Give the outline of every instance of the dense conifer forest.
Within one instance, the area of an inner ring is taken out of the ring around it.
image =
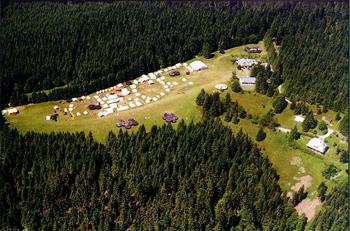
[[[248,43],[254,43],[265,38],[270,60],[276,67],[272,78],[272,88],[284,81],[287,95],[296,97],[309,102],[323,104],[338,111],[347,109],[347,88],[348,32],[348,12],[346,3],[299,3],[294,1],[279,3],[251,3],[223,2],[219,3],[207,2],[202,3],[194,2],[185,3],[177,2],[126,2],[70,4],[44,3],[13,4],[3,8],[0,23],[0,45],[2,49],[0,56],[0,94],[2,106],[10,101],[14,105],[70,97],[88,93],[157,69],[161,66],[166,66],[187,60],[200,53],[206,53]],[[29,98],[22,93],[42,90],[65,85],[69,86],[52,91],[48,96]],[[283,45],[276,51],[272,44]]]
[[[97,143],[90,133],[21,133],[5,126],[4,118],[0,116],[0,229],[15,228],[36,230],[188,230],[305,230],[306,218],[298,215],[278,184],[279,177],[269,161],[243,131],[234,134],[215,117],[224,116],[225,122],[240,123],[240,119],[247,118],[261,125],[261,131],[279,126],[273,116],[286,108],[285,99],[274,97],[274,109],[259,118],[248,114],[238,102],[231,102],[229,94],[222,100],[218,93],[208,94],[203,90],[197,97],[196,104],[202,106],[203,121],[197,124],[180,122],[176,130],[169,124],[146,131],[143,125],[134,133],[122,132],[108,134],[105,144]],[[307,122],[313,120],[306,102],[322,104],[325,109],[329,108],[344,112],[348,107],[347,67],[348,63],[348,3],[306,2],[256,3],[222,2],[130,2],[62,4],[49,2],[13,3],[7,0],[5,5],[1,1],[0,36],[0,107],[67,98],[89,93],[158,69],[190,59],[199,54],[207,55],[213,51],[264,40],[273,71],[256,68],[260,93],[273,96],[282,82],[285,93],[293,102],[293,110],[309,116]],[[325,196],[324,206],[309,227],[316,230],[343,230],[348,227],[347,184],[343,184]],[[339,125],[343,134],[348,135],[348,113]],[[46,94],[42,90],[59,87]],[[291,139],[297,139],[296,130]],[[38,92],[28,97],[26,93]],[[305,123],[306,128],[314,125]]]
[[[335,189],[326,199],[323,208],[313,222],[311,223],[310,228],[313,230],[327,230],[331,231],[336,230],[348,230],[349,226],[349,222],[348,213],[349,215],[348,204],[349,197],[348,190],[349,186],[348,182],[343,182],[340,186]]]
[[[156,228],[161,230],[166,227],[173,230],[207,230],[215,228],[219,230],[229,230],[233,227],[237,230],[303,230],[306,220],[302,217],[298,217],[293,207],[283,194],[277,182],[278,176],[269,162],[247,136],[241,132],[234,135],[218,121],[208,120],[201,123],[186,126],[182,121],[175,131],[170,124],[159,127],[153,127],[148,134],[142,126],[135,134],[121,133],[108,135],[106,145],[96,143],[90,135],[65,133],[55,134],[28,133],[20,136],[17,131],[3,128],[0,135],[1,160],[0,165],[0,181],[3,186],[0,190],[0,210],[2,227],[24,226],[31,230],[72,230],[77,228],[99,230],[124,230],[130,226],[135,230]]]

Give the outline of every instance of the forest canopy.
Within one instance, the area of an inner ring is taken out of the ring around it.
[[[4,186],[0,188],[0,227],[18,227],[22,224],[30,230],[71,230],[76,228],[99,230],[125,230],[129,228],[158,229],[191,230],[201,230],[205,229],[230,230],[233,226],[239,230],[303,230],[305,219],[297,215],[293,207],[282,192],[278,184],[278,176],[270,163],[246,135],[240,132],[236,135],[216,120],[206,120],[202,123],[186,125],[182,120],[176,130],[170,124],[159,127],[154,126],[148,134],[143,126],[134,134],[129,134],[120,130],[119,134],[109,134],[105,145],[95,143],[91,135],[86,137],[83,133],[73,134],[65,133],[49,134],[27,133],[21,136],[17,131],[5,128],[0,131],[1,160],[0,165],[0,183]]]
[[[324,104],[339,111],[347,109],[347,62],[348,58],[347,47],[348,15],[346,3],[307,3],[287,2],[277,4],[272,2],[244,4],[238,2],[210,2],[191,2],[187,3],[177,2],[127,2],[74,4],[40,3],[12,4],[3,9],[0,21],[0,45],[2,49],[0,56],[0,95],[2,107],[9,102],[14,105],[37,101],[26,97],[23,93],[43,90],[59,86],[66,86],[50,93],[49,97],[43,97],[39,100],[55,100],[89,93],[158,69],[170,65],[190,59],[195,55],[220,49],[225,49],[238,45],[258,42],[264,38],[269,52],[269,59],[274,64],[276,72],[272,77],[277,84],[283,79],[287,95],[297,97],[308,102]],[[272,40],[275,44],[282,45],[278,52],[271,48]]]

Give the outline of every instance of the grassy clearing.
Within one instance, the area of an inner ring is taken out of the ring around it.
[[[20,132],[35,131],[46,132],[57,131],[68,131],[73,132],[80,131],[89,132],[91,131],[96,139],[103,142],[108,132],[119,130],[114,126],[118,120],[123,119],[134,118],[145,125],[148,130],[153,125],[159,125],[163,124],[162,116],[164,112],[172,112],[178,115],[179,118],[188,121],[199,121],[202,115],[195,104],[195,99],[202,88],[209,92],[213,91],[215,84],[229,81],[232,75],[233,68],[232,57],[236,56],[238,57],[245,54],[243,50],[245,46],[240,46],[227,50],[225,54],[214,53],[214,57],[210,59],[205,59],[201,56],[188,61],[197,60],[201,60],[207,64],[209,69],[202,71],[193,73],[189,76],[183,75],[176,77],[170,77],[166,76],[166,81],[176,81],[180,84],[174,87],[172,91],[158,101],[136,108],[110,115],[104,118],[97,118],[97,112],[89,112],[90,114],[86,116],[74,117],[60,115],[57,122],[46,121],[45,116],[51,114],[55,105],[62,107],[68,107],[68,103],[59,104],[59,101],[46,102],[38,104],[27,105],[19,107],[20,113],[16,116],[10,116],[6,117],[11,127],[16,127]],[[73,102],[76,108],[73,112],[83,112],[86,108],[89,102],[94,102],[92,98],[90,101],[86,100],[83,102]],[[140,88],[139,93],[147,95],[151,95],[156,92],[159,93],[158,86]],[[180,81],[183,77],[188,78],[187,82]],[[187,83],[191,81],[193,85]],[[184,74],[184,70],[180,73]]]
[[[120,129],[115,127],[116,122],[121,119],[134,118],[145,125],[148,130],[154,125],[164,125],[162,118],[163,112],[172,112],[187,122],[193,121],[197,123],[201,118],[200,108],[195,103],[195,99],[202,88],[209,92],[213,92],[215,84],[229,82],[232,75],[232,70],[236,71],[238,77],[249,75],[249,71],[238,71],[232,61],[233,57],[247,56],[243,50],[245,45],[227,50],[223,55],[216,52],[214,57],[208,60],[198,56],[192,60],[201,60],[207,64],[210,69],[194,73],[189,76],[184,75],[184,71],[180,69],[182,75],[177,77],[166,77],[166,81],[176,81],[180,84],[174,87],[172,91],[158,101],[136,108],[113,114],[103,118],[97,118],[97,112],[92,112],[87,116],[74,117],[60,116],[58,122],[44,121],[45,116],[53,112],[53,106],[68,107],[68,103],[59,104],[60,101],[48,102],[32,105],[19,106],[20,113],[16,116],[6,116],[11,127],[17,128],[20,132],[33,131],[47,132],[56,131],[65,131],[74,132],[78,131],[91,132],[97,140],[103,142],[109,130],[116,132]],[[341,164],[336,153],[336,147],[333,146],[334,142],[340,147],[347,149],[347,143],[341,143],[337,137],[331,136],[327,140],[331,147],[324,157],[306,150],[305,146],[309,138],[303,137],[296,143],[297,147],[291,147],[288,143],[288,135],[284,133],[265,129],[268,138],[258,144],[262,151],[270,160],[280,176],[280,184],[283,190],[288,191],[297,181],[293,178],[305,175],[313,176],[312,185],[309,190],[309,197],[314,198],[319,184],[323,181],[331,188],[347,176],[345,170],[348,164]],[[223,93],[222,98],[229,92],[232,96],[232,100],[243,106],[249,114],[261,116],[271,109],[272,99],[268,97],[254,92],[234,93],[230,89]],[[241,129],[255,140],[259,126],[246,119],[242,119],[238,125],[223,122],[236,132]],[[275,115],[282,127],[291,128],[297,125],[301,130],[301,123],[294,122],[294,113],[288,108],[281,114]],[[328,163],[333,163],[343,170],[339,178],[332,180],[326,180],[322,175],[322,171]],[[162,88],[156,84],[151,87],[140,86],[139,93],[150,96],[159,92]],[[301,157],[302,165],[306,172],[302,174],[298,172],[299,167],[290,164],[293,157]],[[73,103],[77,109],[73,112],[86,110],[89,100]],[[332,111],[315,116],[319,120],[324,116],[334,118],[336,113]],[[262,52],[259,57],[263,60],[267,53]],[[180,81],[183,77],[188,78],[187,82]],[[335,122],[332,128],[336,128],[337,124]],[[194,85],[189,85],[190,80]],[[258,44],[263,47],[262,43]]]

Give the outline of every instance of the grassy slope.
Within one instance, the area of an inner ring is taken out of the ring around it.
[[[60,131],[68,131],[72,132],[77,131],[91,131],[96,139],[103,142],[108,131],[118,131],[114,124],[120,119],[127,119],[132,117],[144,124],[148,130],[154,124],[160,125],[164,123],[162,119],[162,114],[167,111],[176,113],[179,117],[187,122],[192,121],[199,121],[201,118],[201,113],[198,106],[195,105],[195,99],[199,92],[203,88],[209,92],[214,91],[214,84],[229,81],[234,66],[231,61],[233,57],[248,56],[243,51],[243,46],[228,49],[224,55],[215,53],[215,57],[209,60],[205,60],[200,57],[195,59],[201,59],[208,65],[209,69],[198,73],[194,73],[187,78],[195,84],[189,87],[188,82],[183,83],[180,79],[184,76],[175,77],[180,84],[168,94],[156,102],[137,108],[111,115],[104,118],[98,118],[96,114],[92,115],[78,117],[73,119],[61,116],[57,123],[44,120],[45,115],[50,114],[54,105],[64,106],[67,107],[67,104],[61,105],[57,102],[47,102],[34,105],[27,105],[19,108],[20,112],[17,116],[6,117],[11,127],[16,127],[19,131],[24,132],[32,130],[41,132]],[[322,175],[322,171],[327,163],[334,163],[339,167],[343,169],[342,175],[334,181],[327,181],[327,185],[331,187],[338,181],[346,178],[345,168],[347,168],[347,164],[340,164],[338,160],[339,158],[335,153],[335,149],[333,145],[324,157],[287,146],[287,135],[281,132],[275,132],[265,129],[267,133],[267,138],[262,142],[258,143],[265,155],[267,155],[280,175],[280,183],[283,190],[289,190],[291,186],[295,183],[294,177],[299,176],[297,167],[290,164],[292,157],[297,156],[301,158],[306,172],[302,175],[311,175],[313,178],[313,183],[309,191],[311,197],[316,196],[315,191],[321,181],[325,181]],[[242,94],[232,93],[232,99],[237,101],[251,114],[260,116],[267,112],[271,107],[271,98],[253,92]],[[251,121],[244,119],[237,125],[230,123],[229,125],[235,132],[241,128],[246,132],[254,139],[259,127],[251,123]],[[287,108],[282,114],[276,116],[282,127],[291,128],[295,125],[293,112]],[[79,108],[75,112],[85,110],[88,102],[74,103]],[[240,71],[236,70],[237,76],[243,76],[249,74],[247,71]],[[297,143],[304,147],[308,139],[303,138]],[[335,112],[329,111],[326,115],[334,119]],[[261,54],[252,56],[264,59],[266,52]],[[340,142],[334,138],[329,138],[335,140],[331,142]],[[322,115],[315,117],[319,119]],[[258,44],[263,47],[262,43]],[[343,144],[347,149],[347,145]]]

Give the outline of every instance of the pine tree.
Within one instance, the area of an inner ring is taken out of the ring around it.
[[[308,132],[310,129],[314,129],[317,125],[317,121],[318,120],[314,119],[313,113],[312,111],[308,113],[305,118],[303,122],[302,123],[302,127],[304,132]]]
[[[288,104],[286,100],[285,101],[285,96],[281,95],[276,97],[273,100],[272,105],[275,113],[282,113],[285,108],[286,108]]]
[[[296,126],[294,126],[294,127],[291,131],[289,137],[289,141],[291,141],[298,140],[300,137],[300,133],[298,131]]]
[[[238,93],[242,91],[242,89],[238,81],[236,79],[232,84],[232,91]]]
[[[323,183],[322,181],[318,187],[317,191],[318,193],[318,197],[319,197],[321,202],[323,202],[324,201],[326,197],[326,193],[328,188],[325,184],[324,181]]]
[[[263,129],[263,127],[261,127],[258,132],[256,136],[256,141],[261,142],[259,141],[263,141],[266,137],[266,134]]]
[[[199,106],[203,106],[206,96],[206,93],[204,89],[201,89],[201,90],[196,99],[196,104]]]

